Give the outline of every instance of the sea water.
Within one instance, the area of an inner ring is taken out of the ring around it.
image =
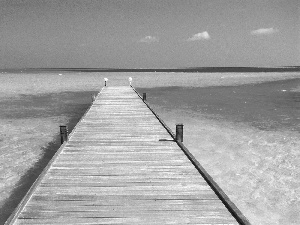
[[[0,74],[0,96],[1,102],[20,100],[29,95],[40,96],[50,94],[54,95],[64,92],[76,92],[99,91],[103,86],[105,77],[108,78],[107,86],[124,85],[129,85],[128,76],[133,78],[132,84],[140,92],[147,92],[147,98],[151,105],[172,130],[177,122],[184,123],[184,143],[232,200],[253,224],[300,224],[300,180],[299,167],[300,163],[299,108],[300,74],[296,73],[119,73],[94,73],[50,72],[48,73],[36,73]],[[14,188],[19,178],[31,168],[40,156],[40,149],[54,138],[58,134],[55,130],[57,125],[70,119],[67,114],[63,117],[58,117],[54,114],[24,119],[20,118],[9,121],[5,116],[8,111],[7,107],[2,107],[0,115],[0,124],[3,129],[11,131],[11,135],[6,131],[1,133],[0,152],[1,167],[0,172],[1,185],[0,189],[1,193],[0,200],[2,204]],[[17,107],[12,108],[13,111],[24,111],[24,103]],[[26,163],[21,162],[16,171],[16,158],[23,158]],[[41,133],[40,129],[35,129],[43,123],[43,135],[39,137],[35,133]],[[26,152],[21,146],[26,141]],[[23,132],[18,131],[22,126]]]
[[[212,176],[225,192],[253,224],[300,224],[300,150],[300,78],[287,80],[271,81],[262,83],[227,86],[193,87],[184,87],[180,86],[170,87],[143,88],[137,90],[147,93],[147,99],[166,123],[174,129],[176,123],[184,123],[184,143],[197,159]]]

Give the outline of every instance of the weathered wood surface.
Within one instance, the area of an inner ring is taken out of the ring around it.
[[[159,141],[159,139],[172,139],[166,130],[129,85],[128,87],[105,87],[97,97],[92,106],[78,125],[62,149],[30,192],[13,219],[10,220],[10,224],[150,224],[238,224],[236,221],[175,142],[167,141]]]

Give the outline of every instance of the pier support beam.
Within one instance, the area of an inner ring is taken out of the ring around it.
[[[176,124],[176,140],[179,142],[183,142],[183,124]]]
[[[66,141],[68,140],[68,133],[67,126],[63,125],[61,125],[60,128],[61,144],[62,144]]]

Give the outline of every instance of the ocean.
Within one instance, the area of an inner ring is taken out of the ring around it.
[[[99,91],[104,83],[102,78],[107,77],[109,86],[120,85],[128,85],[128,76],[133,78],[132,84],[140,93],[147,92],[147,101],[173,131],[176,123],[184,123],[184,143],[230,198],[253,224],[291,225],[300,223],[300,132],[300,73],[80,73],[62,72],[43,73],[0,73],[1,82],[0,87],[0,124],[1,128],[0,139],[0,177],[1,181],[0,190],[0,225],[23,196],[30,185],[59,146],[58,133],[58,125],[67,124],[72,128],[80,118],[91,102],[91,95]]]

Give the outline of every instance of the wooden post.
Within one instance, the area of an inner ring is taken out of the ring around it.
[[[67,126],[62,125],[61,127],[60,125],[60,132],[61,140],[61,144],[62,144],[66,141],[68,140],[68,133]]]
[[[183,142],[183,124],[176,124],[176,140],[179,142]]]
[[[104,86],[106,87],[107,85],[108,78],[104,78],[105,84]]]
[[[146,93],[143,93],[143,101],[146,101]]]

